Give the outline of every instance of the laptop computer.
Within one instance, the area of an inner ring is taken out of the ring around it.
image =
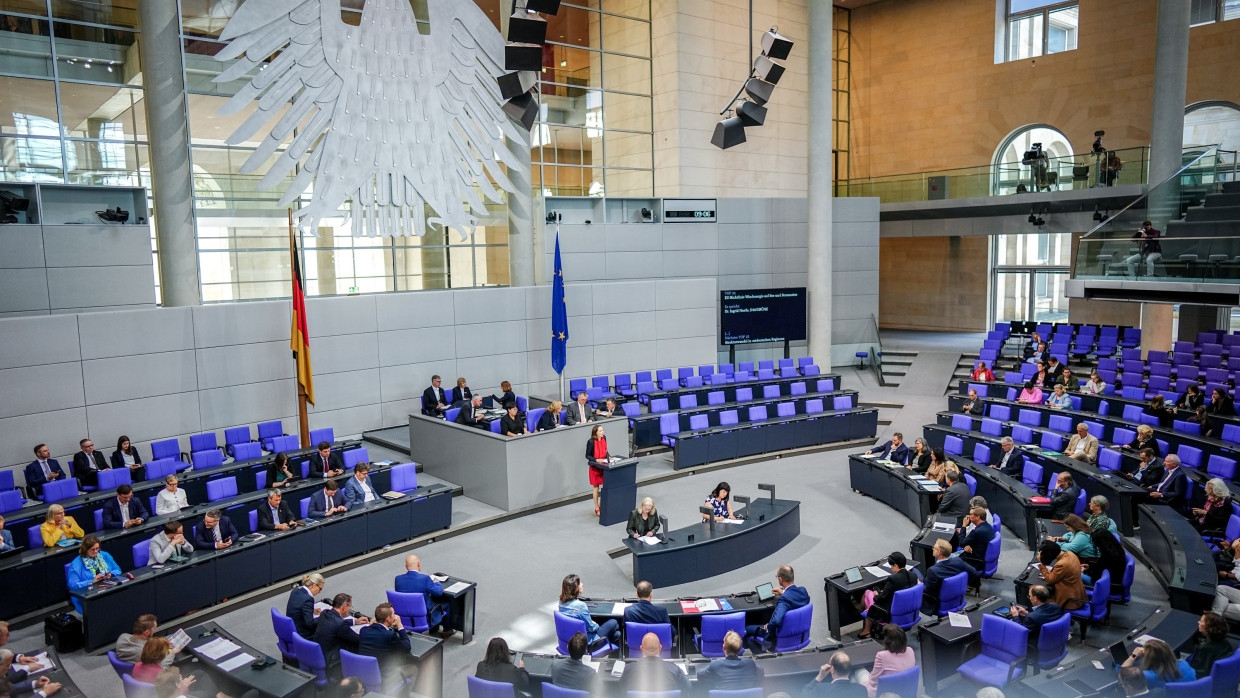
[[[757,586],[755,589],[757,596],[759,602],[764,602],[775,597],[772,583],[767,582]]]
[[[1113,644],[1108,649],[1112,658],[1116,665],[1120,665],[1127,660],[1130,654],[1124,641],[1120,640]]]
[[[850,584],[860,582],[862,579],[862,575],[858,567],[853,567],[845,570],[846,579]]]

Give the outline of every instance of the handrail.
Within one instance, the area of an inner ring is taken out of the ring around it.
[[[1211,146],[1153,187],[1148,187],[1146,191],[1105,220],[1099,222],[1084,234],[1081,239],[1086,238],[1103,227],[1107,225],[1137,204],[1148,197],[1150,193],[1174,179],[1179,177],[1188,169],[1208,154],[1219,151],[1219,144]]]
[[[870,352],[872,359],[871,367],[876,377],[879,386],[885,387],[887,384],[883,376],[882,367],[882,350],[881,337],[875,315],[871,313],[870,317],[875,336],[876,348],[873,343],[870,347]]]

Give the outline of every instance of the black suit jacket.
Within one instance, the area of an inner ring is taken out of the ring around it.
[[[478,420],[474,419],[474,408],[472,403],[467,403],[460,408],[456,417],[455,422],[462,425],[471,426],[479,428],[488,428],[488,423],[484,420]],[[478,410],[482,410],[481,405]]]
[[[205,527],[205,523],[201,522],[195,528],[192,543],[195,548],[207,550],[215,549],[215,541],[213,533]],[[225,541],[231,538],[235,543],[239,537],[238,531],[227,516],[222,516],[217,524],[220,531],[221,540]]]
[[[439,416],[441,413],[437,406],[441,402],[447,406],[451,402],[449,393],[440,388],[441,397],[435,397],[436,389],[432,386],[426,389],[422,396],[422,414],[430,416]]]
[[[42,486],[47,480],[37,459],[26,466],[24,471],[27,487],[36,491],[31,494],[40,494]],[[64,472],[57,460],[49,458],[47,461],[49,468],[53,473],[59,473],[62,480],[65,477]]]
[[[938,510],[939,515],[960,519],[969,512],[969,501],[971,497],[967,484],[962,481],[947,487],[942,496]]]
[[[310,477],[323,477],[325,471],[322,456],[317,451],[309,456],[309,473]],[[338,451],[331,451],[328,460],[328,470],[344,469],[343,459],[341,455]]]
[[[451,403],[455,404],[472,400],[473,394],[467,385],[463,387],[456,387],[451,390]]]
[[[319,644],[329,666],[339,664],[339,650],[343,648],[355,653],[359,652],[360,636],[352,630],[352,622],[344,620],[335,609],[328,609],[321,612],[318,618],[312,640]]]
[[[1168,478],[1164,471],[1166,483],[1159,486],[1161,481],[1153,486],[1152,491],[1162,492],[1164,496],[1156,500],[1178,508],[1183,506],[1187,492],[1187,477],[1183,470],[1183,466],[1179,466]]]
[[[282,500],[279,506],[279,521],[277,522],[272,520],[272,514],[269,503],[264,499],[257,507],[258,530],[274,530],[274,526],[278,523],[291,523],[297,520],[291,510],[287,501]]]
[[[73,475],[80,478],[89,468],[86,452],[79,451],[74,456],[72,463]],[[110,469],[110,465],[105,460],[103,456],[98,450],[92,454],[95,465],[95,470],[101,470]]]
[[[291,593],[286,606],[285,614],[292,619],[295,625],[296,632],[305,639],[309,639],[314,636],[318,620],[313,611],[315,601],[306,587],[298,586]]]
[[[988,546],[992,541],[995,532],[992,526],[984,520],[966,536],[961,544],[961,548],[970,547],[972,552],[961,553],[966,560],[981,572],[984,565],[984,560]]]
[[[1074,483],[1067,488],[1055,492],[1051,497],[1051,517],[1056,520],[1061,520],[1069,514],[1072,514],[1078,498],[1080,494],[1080,488]]]
[[[639,600],[638,602],[627,607],[624,612],[624,620],[626,624],[631,622],[648,624],[671,623],[670,618],[666,609],[660,606],[656,606],[648,600]]]
[[[112,467],[118,469],[128,467],[124,462],[124,458],[121,452],[118,450],[113,452],[110,458]],[[142,462],[140,455],[136,447],[131,449],[135,464],[140,465]]]
[[[589,667],[585,666],[583,662],[569,658],[565,660],[552,662],[551,683],[556,686],[569,689],[586,691],[592,695],[598,695],[601,691],[601,678],[598,672]]]
[[[103,529],[123,529],[121,504],[115,496],[104,501],[102,508]],[[137,518],[144,519],[148,518],[148,513],[138,496],[131,496],[130,500],[126,506],[129,519]]]
[[[1023,476],[1024,462],[1024,457],[1018,448],[1013,447],[1012,451],[1005,453],[1001,448],[995,464],[1001,471],[1010,476],[1019,479]],[[1003,457],[1007,454],[1007,462],[1003,465]]]
[[[1141,485],[1145,487],[1152,487],[1158,484],[1162,480],[1165,475],[1165,467],[1160,463],[1152,460],[1143,473],[1139,468],[1133,472],[1134,479]]]

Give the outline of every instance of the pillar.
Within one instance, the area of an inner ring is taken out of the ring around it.
[[[531,176],[531,140],[528,132],[524,132],[524,138],[518,140],[506,139],[506,144],[515,157],[515,164],[508,167],[507,174],[516,189],[507,196],[510,285],[514,287],[535,285],[535,249],[533,215],[534,205]],[[509,18],[513,11],[513,0],[500,0],[500,31],[507,36]],[[519,132],[523,130],[519,123],[513,122]]]
[[[807,287],[809,302],[809,353],[825,373],[832,367],[832,324],[833,320],[832,265],[833,226],[832,222],[833,194],[832,128],[833,122],[833,2],[809,2],[809,90],[808,229],[808,274]]]
[[[138,12],[145,96],[143,100],[147,120],[154,215],[159,261],[162,304],[166,307],[199,305],[201,300],[193,204],[187,105],[180,37],[179,3],[163,0],[138,0]]]
[[[1172,345],[1173,305],[1163,303],[1141,303],[1140,327],[1142,331],[1141,349],[1146,353],[1150,350],[1171,351]]]
[[[1199,332],[1221,329],[1230,333],[1230,316],[1231,308],[1222,306],[1182,304],[1179,308],[1179,319],[1176,334],[1177,340],[1195,342]]]
[[[1159,0],[1157,20],[1151,131],[1151,154],[1149,183],[1152,188],[1182,167],[1183,130],[1189,51],[1190,3],[1183,0]],[[1150,194],[1149,217],[1156,227],[1165,231],[1167,222],[1178,217],[1179,182],[1170,182]]]

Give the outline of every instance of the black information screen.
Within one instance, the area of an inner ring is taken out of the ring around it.
[[[720,317],[721,345],[731,345],[792,341],[802,341],[806,339],[806,288],[797,288],[730,290],[721,291]]]

